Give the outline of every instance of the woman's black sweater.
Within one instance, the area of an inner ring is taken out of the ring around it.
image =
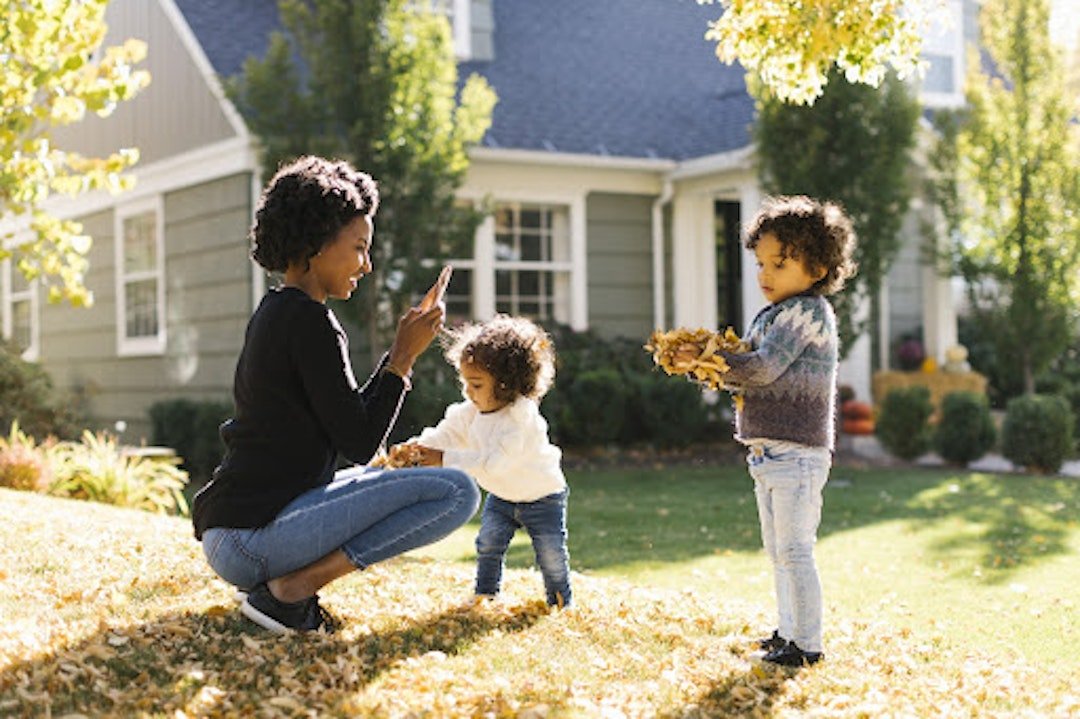
[[[312,299],[300,289],[288,287],[269,291],[249,321],[234,380],[235,416],[220,426],[227,453],[210,482],[195,496],[192,513],[196,539],[211,527],[255,528],[269,523],[285,506],[303,492],[332,481],[339,453],[352,462],[366,463],[385,440],[394,423],[406,391],[404,379],[385,370],[385,355],[365,385],[359,386],[352,372],[346,335],[330,308]]]

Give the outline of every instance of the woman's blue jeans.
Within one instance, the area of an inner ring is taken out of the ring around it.
[[[794,641],[805,652],[822,652],[822,590],[813,552],[822,511],[822,494],[831,466],[831,453],[828,449],[808,447],[788,442],[762,441],[751,446],[748,457],[749,471],[754,480],[764,548],[773,564],[779,621],[779,636]]]
[[[307,491],[288,504],[271,523],[256,529],[212,528],[203,532],[203,550],[212,569],[225,580],[245,590],[302,568],[339,549],[359,569],[441,539],[466,522],[478,509],[480,496],[474,481],[467,475],[451,468],[425,467],[382,471],[356,467],[339,471],[330,484]]]
[[[569,489],[530,502],[509,502],[489,493],[485,502],[481,520],[481,527],[476,540],[477,560],[476,594],[496,595],[500,589],[506,551],[517,529],[523,526],[530,535],[537,563],[544,581],[547,603],[554,606],[569,606],[572,599],[569,570],[569,557],[567,548],[566,509]]]

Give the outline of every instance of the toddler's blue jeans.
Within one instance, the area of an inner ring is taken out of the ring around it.
[[[330,484],[307,491],[288,504],[271,523],[256,529],[212,528],[203,532],[203,550],[212,569],[225,580],[245,590],[308,565],[340,548],[359,569],[441,539],[466,522],[478,509],[480,495],[473,479],[458,470],[438,466],[390,470],[370,470],[363,466],[340,470]]]
[[[565,489],[532,502],[509,502],[489,493],[484,503],[480,530],[476,540],[477,560],[476,595],[494,595],[499,593],[506,552],[517,528],[524,527],[531,538],[537,564],[542,574],[548,605],[569,606],[572,600],[567,546],[566,509],[569,490]]]
[[[752,442],[748,457],[749,471],[754,480],[764,548],[773,565],[779,620],[779,635],[785,639],[792,640],[805,652],[822,652],[822,591],[813,551],[822,510],[822,494],[831,466],[831,452],[825,448],[810,447],[789,442],[764,440]]]

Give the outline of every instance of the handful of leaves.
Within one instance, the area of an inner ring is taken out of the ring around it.
[[[731,353],[747,352],[748,347],[729,326],[723,333],[705,329],[695,329],[679,328],[667,331],[655,331],[644,348],[652,353],[654,362],[669,375],[685,375],[697,382],[712,389],[720,389],[722,385],[722,375],[730,369],[727,363],[717,352],[722,350]]]
[[[380,449],[376,456],[368,463],[369,467],[392,469],[421,466],[422,462],[422,454],[419,445],[408,443],[391,446],[388,450]]]

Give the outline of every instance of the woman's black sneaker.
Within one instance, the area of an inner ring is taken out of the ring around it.
[[[241,606],[241,612],[258,625],[270,631],[281,634],[291,631],[321,631],[332,634],[337,625],[332,618],[319,604],[317,595],[294,603],[281,602],[272,595],[266,584],[261,584],[250,591]]]
[[[822,652],[807,652],[798,647],[796,642],[788,642],[782,647],[771,651],[763,657],[764,661],[784,666],[797,667],[812,665],[825,658]]]
[[[769,652],[782,648],[787,645],[788,642],[780,636],[778,630],[775,630],[770,637],[757,640],[757,646],[762,650]]]

